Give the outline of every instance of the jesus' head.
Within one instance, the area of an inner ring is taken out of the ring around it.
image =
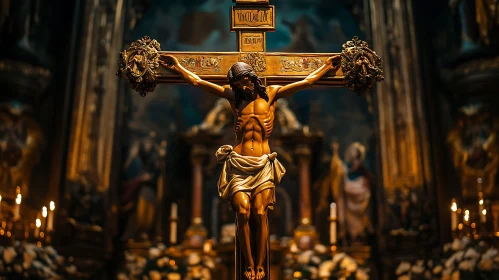
[[[243,62],[236,62],[230,69],[227,76],[231,87],[235,94],[235,104],[237,108],[242,100],[254,100],[256,97],[255,93],[267,101],[269,100],[265,87],[260,79],[256,74],[253,68],[249,65]]]

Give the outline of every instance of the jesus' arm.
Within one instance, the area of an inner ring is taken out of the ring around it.
[[[299,91],[312,86],[316,82],[325,74],[330,70],[335,70],[339,69],[340,65],[341,57],[340,55],[336,55],[326,59],[325,63],[320,67],[313,72],[308,75],[304,80],[286,85],[279,88],[276,95],[276,98],[288,97]]]
[[[167,68],[176,72],[182,76],[186,81],[188,83],[195,86],[200,88],[207,92],[229,100],[232,100],[233,94],[229,86],[222,86],[206,81],[202,79],[194,73],[184,68],[174,56],[168,55],[164,55],[160,57],[160,63]]]

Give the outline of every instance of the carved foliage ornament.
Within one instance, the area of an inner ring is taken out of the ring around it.
[[[126,79],[130,87],[138,91],[141,96],[145,96],[148,92],[152,92],[155,88],[157,84],[157,80],[156,79],[158,75],[157,70],[159,68],[160,44],[155,40],[150,39],[149,36],[144,36],[143,38],[133,42],[128,49],[120,53],[120,66],[117,75]]]
[[[345,77],[345,83],[350,90],[359,94],[364,94],[372,88],[375,82],[379,82],[384,80],[384,76],[382,63],[382,59],[373,51],[368,48],[368,44],[355,36],[352,41],[349,41],[343,45],[341,66]]]
[[[266,59],[264,54],[258,53],[253,53],[248,53],[244,55],[241,57],[241,61],[246,63],[251,66],[257,72],[264,72],[266,69]]]

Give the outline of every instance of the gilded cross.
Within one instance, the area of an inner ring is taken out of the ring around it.
[[[175,52],[161,51],[159,42],[146,36],[132,43],[130,47],[121,53],[120,69],[117,74],[127,79],[129,86],[137,91],[143,96],[154,90],[157,84],[166,83],[186,83],[177,73],[165,68],[160,68],[159,56],[171,55],[175,56],[183,67],[199,76],[203,80],[222,85],[227,84],[227,71],[235,63],[241,61],[251,65],[259,77],[263,79],[266,85],[285,85],[301,80],[322,65],[327,58],[338,54],[336,53],[288,53],[266,52],[266,32],[275,31],[275,7],[269,4],[269,0],[233,0],[236,4],[230,8],[231,18],[231,31],[237,32],[237,52]],[[351,90],[360,94],[368,91],[373,86],[375,82],[383,80],[382,61],[376,53],[368,48],[368,44],[355,37],[343,45],[341,67],[338,71],[326,73],[315,85],[334,87],[347,87]]]

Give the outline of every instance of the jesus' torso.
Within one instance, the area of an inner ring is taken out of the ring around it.
[[[233,150],[238,154],[246,156],[253,156],[257,157],[271,153],[268,141],[273,129],[275,114],[274,114],[276,106],[276,94],[280,86],[269,86],[267,89],[267,93],[269,97],[269,102],[258,95],[255,100],[243,100],[236,109],[234,101],[230,101],[235,121],[236,144]]]

